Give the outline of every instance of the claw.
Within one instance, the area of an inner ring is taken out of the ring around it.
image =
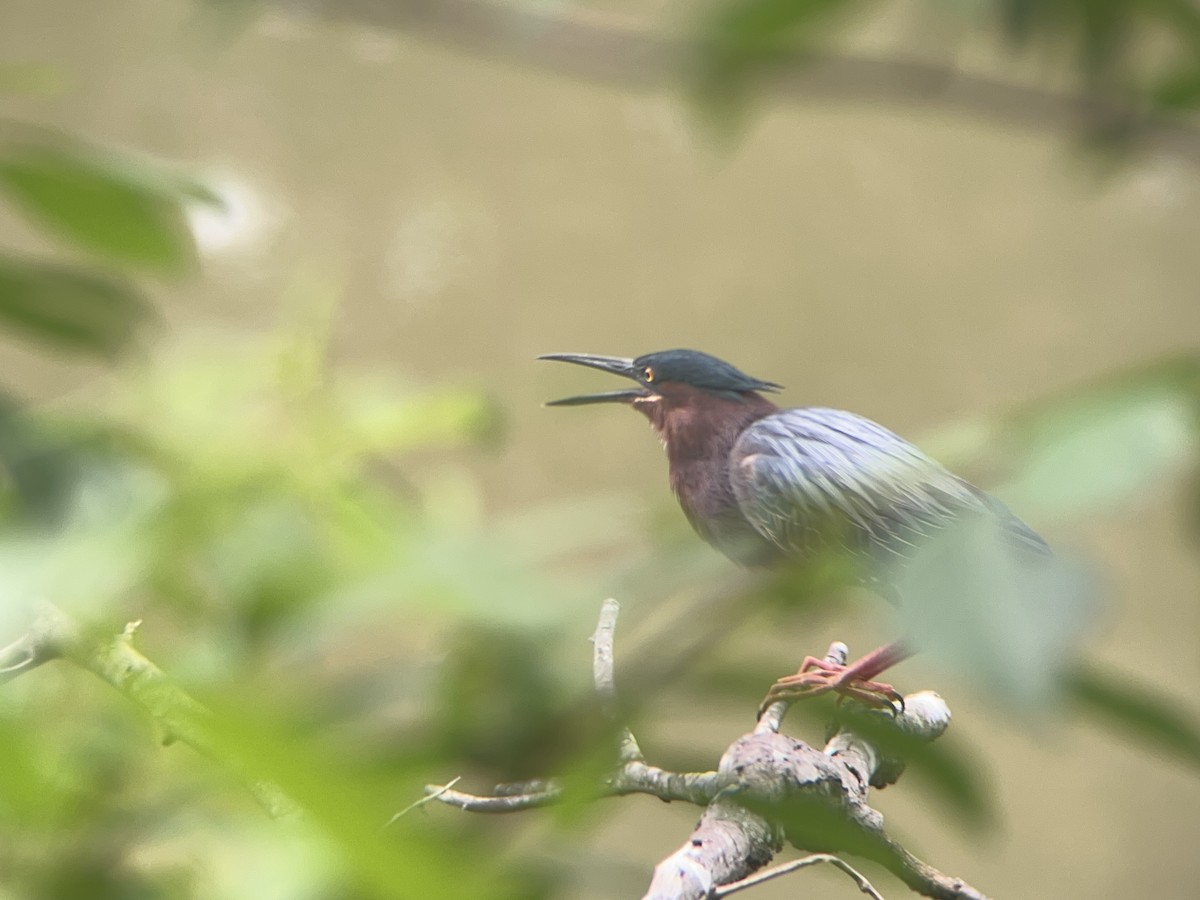
[[[904,697],[890,684],[858,678],[852,668],[831,663],[812,657],[806,657],[797,673],[781,678],[771,687],[759,708],[759,717],[774,702],[799,700],[831,692],[839,693],[839,702],[848,698],[875,708],[886,709],[896,715],[904,712]]]

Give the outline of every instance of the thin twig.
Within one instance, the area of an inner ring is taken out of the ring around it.
[[[857,884],[860,890],[874,900],[883,900],[882,896],[873,886],[867,878],[839,857],[829,854],[812,854],[762,871],[736,882],[717,887],[711,893],[711,898],[722,898],[734,893],[791,873],[802,868],[821,863],[829,863],[849,875]]]
[[[603,603],[596,628],[591,638],[593,645],[593,678],[595,691],[600,698],[603,712],[614,722],[618,721],[619,711],[615,686],[614,663],[614,638],[616,624],[621,605],[615,599],[609,598]],[[618,751],[618,761],[623,764],[644,759],[641,748],[629,728],[622,725]]]
[[[426,800],[436,799],[445,804],[471,812],[496,813],[508,813],[547,806],[559,801],[563,794],[562,786],[552,783],[541,791],[513,794],[484,796],[453,790],[448,786],[428,785],[424,788],[427,793]]]
[[[395,814],[384,824],[383,828],[386,829],[402,817],[419,807],[423,806],[441,796],[461,780],[461,776],[456,776],[444,786],[420,798],[407,806]]]
[[[710,802],[719,790],[719,775],[715,772],[677,773],[648,764],[641,759],[628,761],[596,787],[594,797],[621,796],[638,793],[654,796],[666,802],[677,801],[687,802],[702,806]],[[549,805],[563,798],[563,787],[555,781],[546,781],[538,790],[506,791],[498,787],[493,795],[483,795],[447,789],[451,786],[426,785],[426,800],[437,799],[445,804],[472,811],[506,813]]]

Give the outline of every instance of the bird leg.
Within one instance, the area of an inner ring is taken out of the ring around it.
[[[848,665],[841,665],[810,656],[806,657],[796,673],[779,679],[771,688],[760,706],[760,713],[773,703],[783,700],[792,701],[831,692],[856,700],[870,706],[890,709],[903,708],[903,698],[892,685],[872,680],[878,675],[912,655],[912,650],[901,642],[897,641],[877,649]]]

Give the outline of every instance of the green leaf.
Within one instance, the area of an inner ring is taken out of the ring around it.
[[[1028,450],[1016,478],[1004,489],[1004,498],[1032,516],[1035,509],[1053,514],[1090,512],[1136,495],[1195,455],[1198,447],[1193,399],[1171,385],[1147,384],[1100,394],[1063,407],[1055,416],[1047,418],[1028,433]]]
[[[853,0],[740,0],[740,2],[721,4],[701,25],[692,84],[694,93],[709,112],[724,117],[737,113],[744,104],[755,79],[760,79],[782,60],[797,57],[814,28],[828,22],[833,15],[855,5]]]
[[[1095,586],[1089,573],[1067,560],[1033,553],[1014,540],[1001,523],[986,515],[945,527],[927,539],[916,542],[902,571],[892,580],[898,595],[904,599],[899,608],[906,635],[941,669],[973,682],[1012,709],[1031,710],[1058,701],[1063,673],[1073,657],[1081,635],[1095,616]]]
[[[1200,102],[1200,68],[1192,66],[1170,73],[1151,91],[1151,97],[1156,106],[1170,111],[1184,111],[1195,108]]]
[[[122,280],[102,276],[79,268],[0,256],[0,323],[59,349],[110,358],[115,356],[126,346],[153,309],[145,297],[132,285]]]
[[[1200,356],[1179,355],[1112,375],[1052,395],[1004,415],[981,417],[959,423],[921,442],[935,457],[954,468],[965,466],[992,474],[988,481],[1002,484],[995,492],[1030,522],[1090,514],[1141,495],[1196,460],[1200,452]]]
[[[194,263],[195,248],[182,211],[186,202],[213,202],[197,193],[196,183],[160,170],[152,163],[124,158],[81,145],[38,142],[13,144],[0,152],[0,187],[17,207],[51,233],[105,259],[162,274],[184,273]]]
[[[1200,725],[1194,718],[1179,710],[1177,701],[1136,682],[1128,675],[1114,672],[1102,672],[1094,668],[1081,666],[1071,672],[1067,682],[1070,699],[1082,712],[1124,734],[1135,738],[1159,752],[1176,757],[1194,766],[1200,766]]]
[[[461,851],[470,844],[463,833],[447,833],[428,820],[401,819],[384,828],[394,813],[419,795],[424,768],[417,759],[386,772],[365,768],[349,747],[326,738],[315,741],[285,724],[288,715],[261,696],[251,701],[241,696],[228,694],[204,698],[215,714],[205,723],[220,758],[248,777],[272,782],[304,810],[306,820],[330,840],[356,885],[377,897],[440,897],[507,898],[529,895],[519,888],[513,872],[498,858],[480,854],[475,865],[461,866]]]

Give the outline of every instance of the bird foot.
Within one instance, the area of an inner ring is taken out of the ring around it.
[[[839,701],[848,698],[872,707],[884,709],[894,713],[904,712],[904,701],[902,695],[890,684],[865,679],[858,676],[853,665],[844,666],[813,657],[806,657],[798,671],[794,674],[781,678],[771,687],[759,708],[759,717],[772,704],[781,701],[790,702],[832,692],[839,694]]]

